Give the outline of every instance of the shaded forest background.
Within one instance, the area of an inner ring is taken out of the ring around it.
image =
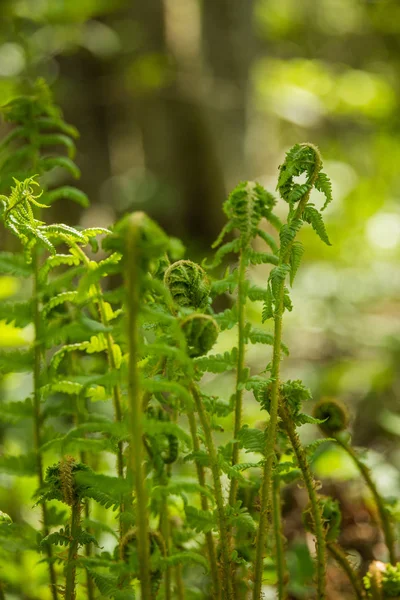
[[[369,447],[368,458],[382,493],[399,498],[400,375],[398,367],[400,356],[400,168],[400,4],[394,0],[150,0],[143,1],[103,0],[3,0],[0,4],[0,101],[1,105],[40,75],[50,83],[67,120],[80,130],[77,162],[83,172],[79,185],[90,197],[92,206],[82,214],[76,206],[54,207],[52,218],[65,223],[108,226],[128,211],[144,209],[171,234],[182,238],[192,259],[206,252],[224,223],[222,204],[229,190],[243,179],[256,179],[273,192],[278,166],[290,145],[306,140],[318,144],[325,160],[325,169],[333,181],[334,200],[325,219],[333,247],[324,247],[306,230],[301,235],[307,249],[294,291],[294,312],[288,316],[286,334],[292,357],[283,365],[286,378],[302,378],[317,400],[322,396],[341,397],[351,409],[354,444]],[[366,561],[379,555],[379,542],[368,512],[368,501],[350,463],[337,448],[319,455],[313,467],[328,491],[334,486],[345,506],[344,546],[355,548]],[[0,325],[2,347],[23,343],[11,326]],[[287,535],[296,538],[298,525],[291,516],[291,498],[286,513]],[[248,397],[246,418],[252,423],[260,408]],[[248,356],[255,368],[266,364],[269,358],[256,354]],[[254,279],[265,282],[268,271],[261,267],[254,272]],[[311,425],[301,429],[305,439],[314,439],[315,431]],[[0,294],[8,294],[11,283],[2,277]],[[229,376],[220,376],[212,385],[229,385]],[[3,249],[16,242],[4,237],[0,242]],[[0,134],[5,134],[8,126],[1,124]]]

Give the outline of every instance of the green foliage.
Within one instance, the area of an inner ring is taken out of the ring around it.
[[[17,329],[28,327],[32,335],[20,349],[0,350],[0,375],[29,373],[31,384],[0,404],[0,422],[5,431],[31,426],[32,435],[0,458],[0,471],[12,477],[29,476],[36,487],[35,529],[21,522],[16,526],[5,515],[0,520],[0,539],[6,543],[18,528],[14,543],[18,550],[41,551],[56,600],[63,594],[66,599],[104,597],[127,600],[135,597],[135,578],[140,583],[142,598],[173,598],[172,572],[183,578],[189,598],[195,593],[189,571],[197,567],[210,573],[203,597],[232,600],[243,569],[253,574],[253,600],[259,600],[264,571],[265,535],[272,509],[276,540],[282,539],[279,489],[302,477],[310,498],[304,524],[317,538],[316,581],[319,599],[325,598],[325,545],[337,540],[341,516],[336,499],[319,497],[308,459],[326,438],[302,447],[296,429],[304,423],[317,424],[327,436],[340,431],[335,403],[318,402],[312,417],[301,411],[312,395],[300,380],[281,381],[279,364],[288,349],[282,336],[282,316],[293,308],[288,285],[293,286],[305,249],[297,237],[306,222],[328,246],[329,242],[321,212],[332,199],[332,190],[317,148],[307,143],[293,146],[279,170],[278,190],[289,209],[284,223],[273,212],[277,200],[258,183],[241,182],[223,205],[228,221],[215,243],[211,264],[203,266],[183,258],[183,247],[141,211],[125,216],[109,230],[99,227],[81,228],[43,221],[47,206],[58,201],[88,205],[85,194],[66,184],[47,190],[48,173],[57,168],[67,176],[77,177],[80,171],[74,163],[76,130],[64,122],[46,85],[40,80],[29,95],[16,98],[2,109],[12,128],[1,147],[1,222],[16,238],[20,251],[0,254],[0,273],[21,279],[21,293],[0,303],[0,320]],[[247,391],[253,392],[265,422],[252,426],[242,424],[242,411]],[[245,354],[253,344],[265,365],[260,373],[250,369]],[[258,265],[267,265],[269,279],[263,284],[252,281]],[[321,211],[309,202],[314,188],[326,196]],[[387,570],[387,590],[396,588],[393,567]],[[279,590],[286,576],[277,560]],[[235,262],[219,274],[220,264],[233,257]],[[227,435],[227,420],[233,418],[233,434]],[[113,545],[110,552],[101,552],[104,540]],[[87,585],[82,587],[80,569],[86,571]],[[272,484],[279,500],[270,503]],[[227,376],[229,385],[212,386]],[[0,559],[9,560],[9,550],[3,550]]]

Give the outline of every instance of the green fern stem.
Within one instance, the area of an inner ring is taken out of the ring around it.
[[[167,495],[164,495],[162,499],[160,510],[160,519],[159,530],[164,540],[165,546],[165,556],[170,557],[170,534],[171,536],[170,525]],[[165,600],[172,600],[172,595],[171,585],[172,581],[171,576],[171,567],[167,564],[164,574],[164,596]],[[161,483],[163,485],[167,485],[170,478],[171,465],[167,465],[167,474],[164,473]]]
[[[78,537],[80,530],[81,509],[82,507],[80,502],[76,501],[71,507],[71,524],[70,531],[71,541],[69,545],[68,556],[65,571],[65,575],[66,579],[65,584],[65,600],[76,600],[76,563],[78,551]]]
[[[371,478],[368,467],[361,461],[352,447],[342,439],[341,435],[337,435],[335,438],[337,442],[350,456],[360,472],[366,484],[370,490],[375,501],[380,519],[385,541],[389,554],[389,559],[392,565],[396,565],[395,540],[391,522],[383,500],[378,491],[375,484]]]
[[[41,337],[41,315],[39,295],[39,259],[36,247],[32,257],[34,276],[33,308],[35,337],[34,350],[33,391],[33,409],[34,431],[34,446],[36,457],[36,468],[40,489],[43,485],[44,481],[42,457],[40,452],[41,444],[41,427],[42,423],[40,393],[41,379],[42,346]],[[57,585],[57,579],[55,567],[52,561],[52,549],[50,545],[46,543],[46,553],[49,560],[48,564],[51,592],[53,600],[58,600]],[[47,508],[46,501],[41,502],[42,514],[42,532],[44,538],[49,534]]]
[[[326,544],[323,524],[322,511],[318,498],[315,481],[310,469],[305,452],[302,446],[293,421],[286,407],[281,403],[279,407],[279,413],[292,446],[308,493],[311,509],[311,513],[315,528],[316,550],[317,592],[317,596],[318,600],[324,600],[326,596]]]
[[[120,387],[117,383],[112,387],[114,416],[116,422],[122,422],[122,397]],[[98,310],[101,321],[105,328],[109,329],[109,323],[103,298],[100,284],[96,282],[95,287],[96,295],[98,302]],[[107,357],[108,365],[110,370],[115,370],[116,366],[113,349],[113,338],[111,332],[106,330],[105,334],[107,346]],[[118,442],[117,459],[117,469],[118,477],[123,478],[124,474],[123,447],[122,442]],[[70,244],[80,256],[86,268],[90,265],[90,261],[79,245],[72,242]],[[120,539],[126,533],[125,528],[120,521]],[[125,509],[124,502],[121,502],[120,512],[123,513]]]
[[[35,331],[33,384],[34,388],[33,395],[34,435],[34,444],[36,456],[37,471],[39,483],[39,487],[42,487],[44,480],[42,458],[40,453],[41,443],[41,428],[42,424],[40,395],[41,377],[41,364],[42,360],[43,344],[40,339],[42,331],[41,326],[40,293],[39,286],[39,268],[40,266],[37,245],[32,249],[32,259],[34,283],[33,298],[34,332]],[[42,174],[38,168],[39,158],[39,147],[38,140],[39,132],[33,120],[30,125],[29,142],[32,148],[32,172]],[[46,546],[46,553],[49,560],[48,564],[51,592],[53,600],[58,600],[57,583],[57,577],[54,565],[52,559],[53,552],[51,547],[48,543]],[[47,506],[44,501],[42,504],[42,515],[43,537],[49,534]]]
[[[336,543],[332,542],[327,545],[328,550],[347,575],[352,586],[357,600],[365,600],[364,588],[360,579],[354,570],[345,554],[341,547]]]
[[[137,510],[136,519],[141,596],[143,600],[151,600],[152,596],[151,590],[150,567],[149,535],[147,505],[147,493],[145,483],[145,474],[143,466],[143,418],[141,396],[139,386],[139,375],[137,362],[139,350],[138,333],[138,323],[140,300],[140,275],[139,271],[140,255],[139,245],[140,223],[140,215],[134,214],[130,220],[127,235],[127,249],[125,277],[127,292],[129,366],[128,371],[128,388],[130,439],[130,448],[129,453],[130,469],[134,479],[134,490],[136,494]]]
[[[182,576],[182,565],[178,564],[175,569],[175,576],[176,588],[177,600],[185,600],[185,594]]]
[[[234,421],[234,439],[237,440],[242,424],[242,414],[243,390],[240,385],[242,381],[243,372],[245,360],[245,339],[244,335],[245,327],[245,306],[246,300],[245,291],[246,261],[243,249],[241,248],[239,262],[238,285],[237,299],[238,321],[238,354],[236,370],[235,412]],[[237,479],[232,478],[229,497],[229,504],[233,506],[236,500],[238,485]],[[233,444],[232,457],[232,466],[237,465],[239,458],[239,444],[236,440]]]
[[[272,506],[274,532],[275,538],[275,557],[277,573],[278,587],[278,600],[286,600],[287,596],[287,592],[286,588],[288,576],[285,560],[284,542],[284,538],[281,515],[280,477],[276,475],[273,479]]]
[[[205,534],[208,553],[211,576],[213,592],[213,598],[216,600],[221,600],[221,593],[217,563],[217,559],[213,536],[211,530]],[[200,446],[197,434],[197,426],[195,416],[193,412],[189,410],[188,413],[188,418],[194,452],[199,452]],[[199,485],[205,488],[206,482],[204,467],[197,462],[196,463],[196,468]],[[209,512],[209,506],[207,496],[202,493],[200,497],[202,510]]]
[[[195,385],[191,385],[191,390],[196,408],[204,434],[206,447],[209,455],[211,472],[213,479],[215,497],[217,508],[220,536],[221,559],[222,567],[222,591],[224,600],[234,600],[234,593],[232,579],[229,540],[230,539],[224,504],[222,489],[220,478],[220,471],[218,465],[218,458],[212,435],[210,423],[200,393]]]
[[[271,389],[270,419],[267,428],[267,433],[265,445],[265,459],[261,489],[261,501],[259,525],[256,543],[256,555],[254,567],[254,577],[253,600],[259,600],[261,595],[263,568],[263,561],[267,531],[269,503],[274,462],[275,458],[274,450],[276,438],[279,398],[282,327],[282,317],[284,309],[284,298],[285,282],[281,281],[275,302],[273,355],[271,373],[272,384]],[[301,219],[304,210],[309,199],[311,190],[318,176],[321,163],[321,159],[318,149],[313,146],[309,145],[313,150],[315,155],[315,166],[313,174],[310,179],[310,189],[301,199],[293,216],[293,220]],[[290,259],[290,254],[294,238],[287,248],[284,254],[280,254],[278,266],[287,265]]]

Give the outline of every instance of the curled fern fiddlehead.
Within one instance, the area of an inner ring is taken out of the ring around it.
[[[323,399],[314,406],[313,413],[314,417],[322,421],[319,425],[319,427],[324,434],[329,435],[336,434],[347,429],[349,422],[349,414],[346,406],[341,402],[335,399]]]
[[[174,263],[165,271],[164,282],[170,292],[173,299],[178,306],[188,308],[201,309],[207,306],[211,288],[211,284],[204,270],[200,265],[188,260],[181,260]]]
[[[195,313],[183,319],[181,326],[187,342],[189,356],[196,357],[206,354],[211,350],[217,339],[219,331],[216,321],[211,316]]]
[[[370,566],[367,574],[363,579],[365,588],[367,592],[367,597],[376,600],[388,600],[391,598],[398,598],[400,595],[400,562],[395,565],[387,564],[375,560]]]

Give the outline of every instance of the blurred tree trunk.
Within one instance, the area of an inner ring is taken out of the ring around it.
[[[215,104],[211,112],[214,127],[218,132],[218,153],[223,159],[224,170],[228,177],[229,186],[235,185],[239,180],[249,177],[245,159],[245,145],[247,118],[247,109],[250,80],[250,72],[255,53],[255,39],[253,25],[254,0],[202,0],[202,8],[203,52],[207,68],[213,80]]]
[[[141,128],[146,167],[163,183],[171,189],[175,199],[172,206],[165,207],[164,215],[159,215],[162,221],[170,221],[168,231],[180,234],[184,233],[186,237],[202,238],[207,244],[216,237],[221,226],[222,216],[221,206],[225,196],[225,189],[222,172],[218,162],[215,150],[215,140],[211,133],[205,118],[204,112],[195,90],[188,90],[180,77],[179,55],[173,57],[167,41],[165,8],[162,0],[149,0],[145,2],[135,2],[131,10],[131,15],[139,26],[142,36],[140,47],[133,58],[137,62],[146,57],[156,57],[170,69],[171,77],[157,88],[133,90],[134,96],[134,117]],[[178,223],[176,208],[182,216],[182,222]]]

